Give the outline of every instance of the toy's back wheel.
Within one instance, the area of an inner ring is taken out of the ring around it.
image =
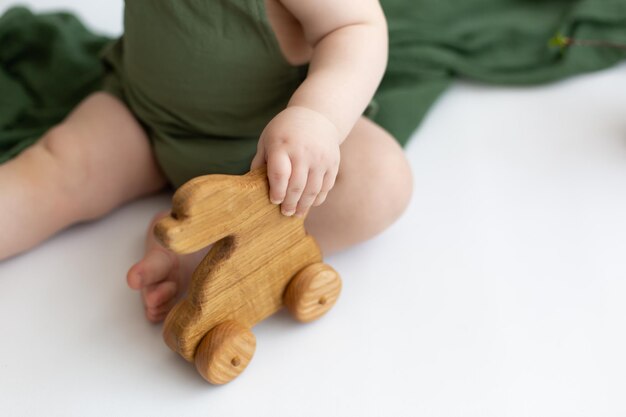
[[[295,318],[302,322],[310,322],[320,317],[332,308],[340,294],[342,283],[339,275],[331,266],[321,263],[316,263],[306,267],[302,270],[292,279],[288,285],[284,295],[284,303]]]
[[[205,335],[198,347],[195,358],[196,369],[208,381],[213,384],[224,384],[233,380],[243,372],[253,357],[256,346],[256,338],[252,332],[235,321],[226,321],[216,326]]]

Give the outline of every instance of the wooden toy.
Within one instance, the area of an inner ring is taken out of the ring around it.
[[[159,221],[155,227],[155,235],[164,246],[179,254],[192,253],[213,244],[208,253],[193,273],[187,296],[174,307],[165,320],[163,337],[168,346],[188,361],[194,362],[200,374],[212,384],[224,384],[237,377],[246,367],[252,358],[256,345],[255,337],[250,329],[257,323],[276,312],[285,304],[296,320],[307,322],[317,319],[328,311],[335,303],[341,290],[341,279],[335,270],[322,262],[322,255],[316,242],[304,229],[303,218],[288,217],[281,214],[279,206],[271,203],[265,169],[261,168],[242,176],[222,175],[208,175],[192,179],[174,193],[171,215]]]

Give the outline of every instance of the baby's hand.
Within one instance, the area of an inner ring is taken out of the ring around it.
[[[334,185],[340,163],[340,151],[339,147],[341,139],[338,130],[330,120],[319,112],[301,106],[292,106],[285,109],[270,121],[259,138],[257,153],[252,161],[251,170],[267,163],[267,173],[270,186],[270,200],[275,204],[281,204],[281,210],[284,215],[304,216],[309,208],[323,203],[328,193]]]

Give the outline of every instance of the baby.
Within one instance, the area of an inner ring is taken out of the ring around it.
[[[399,144],[389,133],[363,115],[383,76],[387,60],[387,25],[378,0],[125,0],[125,35],[105,50],[103,58],[108,71],[103,90],[88,96],[63,122],[50,130],[34,145],[0,167],[0,190],[11,197],[0,206],[0,228],[5,236],[0,242],[0,260],[23,252],[70,225],[100,217],[126,202],[159,191],[169,184],[175,187],[196,176],[213,173],[241,174],[266,163],[272,203],[280,205],[283,215],[307,216],[305,226],[327,255],[375,236],[397,219],[407,206],[412,192],[411,170]],[[128,271],[128,286],[141,291],[147,319],[156,322],[164,319],[203,254],[180,257],[157,245],[149,226],[145,256]]]

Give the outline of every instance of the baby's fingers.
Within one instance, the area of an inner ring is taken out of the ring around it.
[[[279,152],[277,153],[270,153],[268,157],[267,170],[267,175],[270,187],[270,199],[273,204],[281,204],[285,198],[289,181],[292,171],[291,161],[286,153]]]
[[[284,215],[289,216],[293,215],[296,211],[297,205],[301,197],[307,183],[308,170],[301,165],[293,164],[291,175],[284,200],[281,205],[281,210]]]
[[[324,177],[323,172],[319,172],[309,171],[306,185],[298,203],[297,208],[295,212],[296,216],[304,216],[316,199],[322,187]]]
[[[329,192],[334,186],[337,174],[336,172],[332,173],[333,172],[327,172],[324,177],[321,189],[314,202],[313,201],[313,206],[318,206],[322,204],[326,199]]]

